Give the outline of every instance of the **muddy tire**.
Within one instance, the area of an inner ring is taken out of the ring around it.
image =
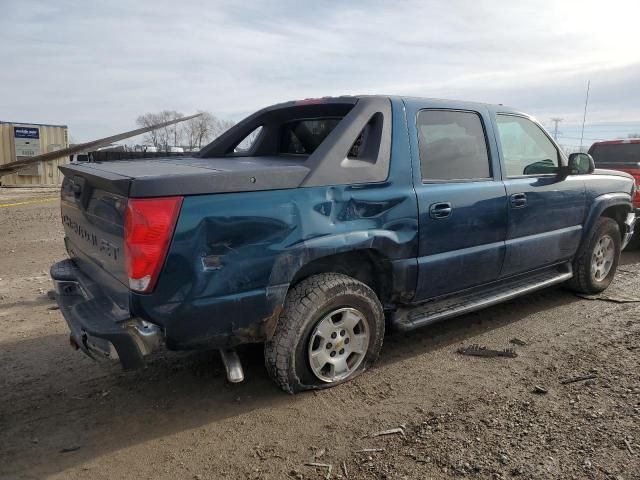
[[[618,224],[612,218],[600,217],[594,227],[586,247],[580,251],[573,263],[574,276],[567,285],[576,292],[588,294],[596,294],[605,290],[611,283],[615,275],[620,257],[621,245],[621,236]]]
[[[373,290],[363,283],[343,274],[327,273],[312,276],[299,283],[289,291],[273,337],[265,345],[265,365],[270,376],[283,390],[291,394],[305,390],[327,388],[349,381],[370,367],[378,357],[383,341],[385,324],[382,306]]]

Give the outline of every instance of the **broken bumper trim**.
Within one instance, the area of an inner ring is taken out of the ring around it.
[[[145,365],[144,356],[159,348],[163,342],[163,335],[161,329],[155,325],[141,320],[132,318],[124,312],[116,313],[118,309],[107,296],[94,296],[86,287],[80,272],[71,260],[65,260],[51,266],[51,275],[56,293],[56,300],[71,332],[71,345],[80,349],[90,357],[96,360],[119,361],[125,371],[141,368]]]

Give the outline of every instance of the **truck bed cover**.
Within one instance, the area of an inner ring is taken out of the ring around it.
[[[179,195],[187,195],[296,188],[300,185],[309,172],[299,159],[288,159],[280,157],[243,157],[221,158],[170,157],[162,158],[100,162],[91,162],[79,164],[72,164],[60,167],[66,177],[72,178],[77,175],[87,178],[95,187],[133,198]]]

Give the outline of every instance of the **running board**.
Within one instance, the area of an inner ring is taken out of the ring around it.
[[[488,286],[481,289],[475,288],[465,292],[429,301],[413,307],[399,309],[391,316],[391,322],[398,330],[405,331],[415,329],[442,320],[485,308],[514,298],[528,293],[567,281],[573,276],[571,264],[567,263],[551,268],[510,279],[493,282]]]

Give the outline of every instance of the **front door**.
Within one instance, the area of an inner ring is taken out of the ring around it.
[[[494,118],[501,158],[503,175],[508,201],[508,224],[506,246],[506,255],[501,277],[505,277],[570,260],[576,252],[582,237],[582,225],[585,214],[585,186],[581,176],[559,177],[559,167],[563,159],[559,150],[543,129],[531,119],[520,115],[497,113]]]
[[[504,185],[501,180],[495,145],[487,140],[493,136],[489,111],[482,111],[433,108],[427,104],[424,109],[408,112],[411,133],[416,136],[412,139],[415,170],[414,183],[417,195],[419,215],[419,265],[416,301],[425,300],[496,280],[499,276],[504,259],[507,213],[507,203]]]

